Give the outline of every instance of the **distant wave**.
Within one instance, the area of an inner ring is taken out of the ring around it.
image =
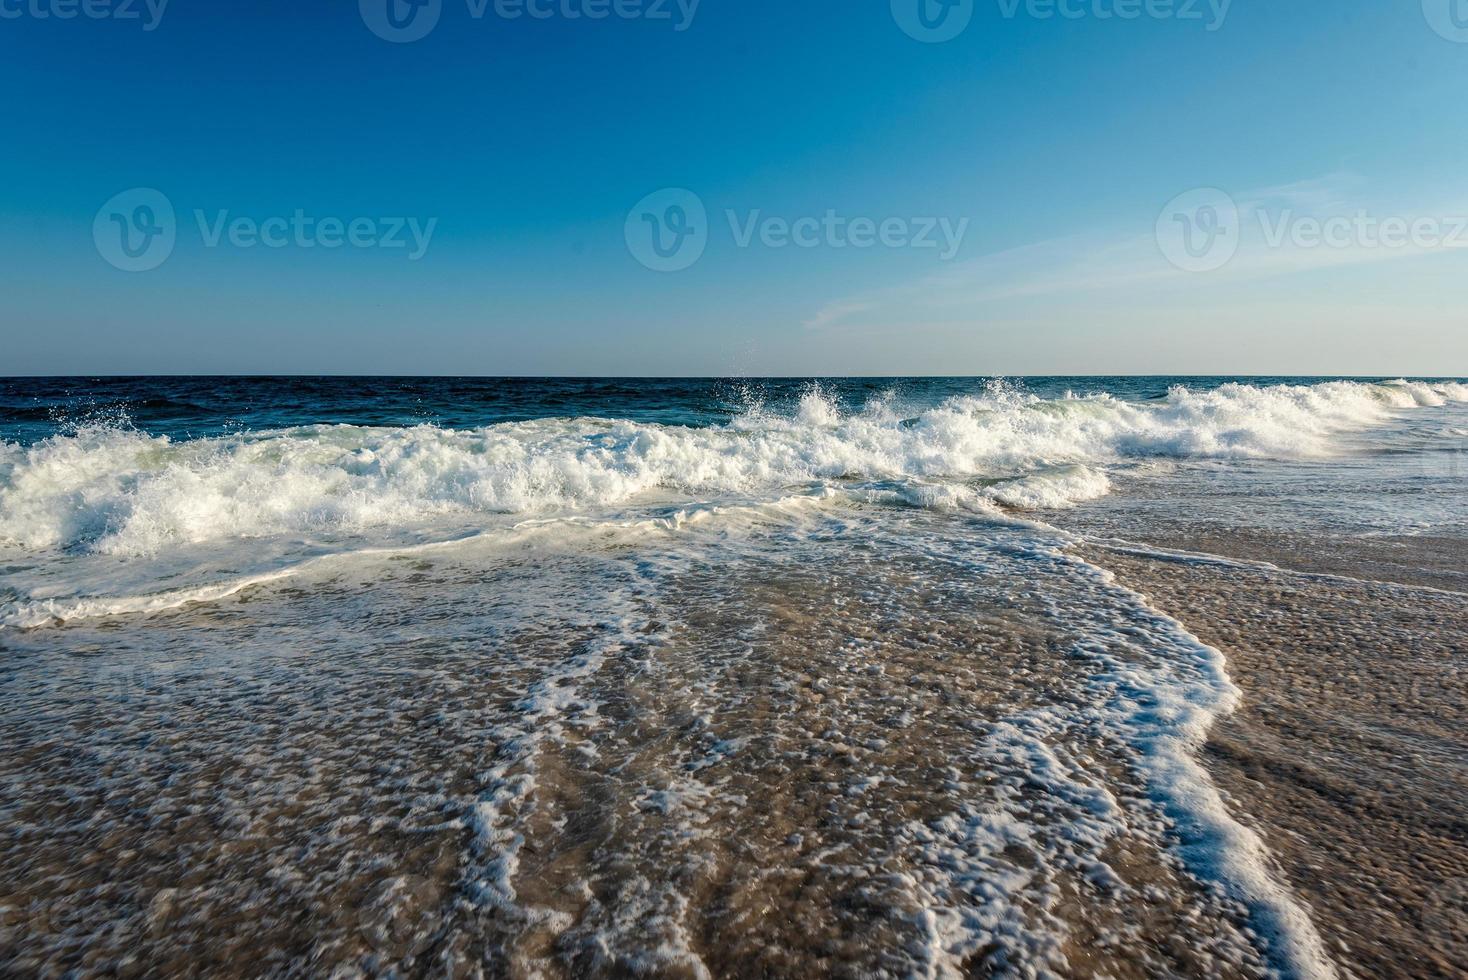
[[[980,396],[959,396],[910,418],[889,399],[875,399],[856,412],[844,413],[818,388],[812,388],[793,411],[781,414],[754,407],[722,427],[692,428],[590,418],[534,420],[470,429],[315,426],[178,442],[121,427],[89,426],[26,446],[0,443],[0,542],[27,552],[65,552],[123,556],[154,554],[182,545],[284,534],[346,533],[490,513],[549,516],[616,507],[652,490],[685,495],[761,494],[810,483],[885,481],[907,487],[905,500],[925,506],[1001,504],[1019,508],[1058,507],[1107,493],[1106,465],[1133,458],[1317,457],[1331,454],[1338,436],[1382,423],[1399,410],[1468,400],[1468,384],[1339,382],[1261,387],[1235,383],[1204,392],[1176,386],[1163,400],[1130,403],[1101,393],[1046,400],[995,382]]]

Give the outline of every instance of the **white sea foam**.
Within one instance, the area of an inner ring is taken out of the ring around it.
[[[180,589],[133,596],[101,596],[23,600],[0,606],[0,626],[32,628],[59,621],[123,615],[149,614],[178,608],[193,603],[213,602],[230,597],[254,586],[279,581],[295,574],[295,569],[281,569],[276,571],[193,588]]]
[[[1092,684],[1107,700],[1108,723],[1124,734],[1136,751],[1150,787],[1174,822],[1184,862],[1199,879],[1220,885],[1229,897],[1248,909],[1252,925],[1280,975],[1301,980],[1332,980],[1338,975],[1307,910],[1273,874],[1268,851],[1258,835],[1235,819],[1198,757],[1214,721],[1237,710],[1242,694],[1229,676],[1223,653],[1197,639],[1182,623],[1149,607],[1143,596],[1117,585],[1112,574],[1072,556],[1056,556],[1091,575],[1116,596],[1135,604],[1127,629],[1137,630],[1139,617],[1164,655],[1148,666],[1124,663],[1108,650],[1109,642],[1124,641],[1125,631],[1093,622],[1079,652],[1102,668]]]
[[[183,545],[276,535],[337,535],[493,514],[546,515],[614,508],[656,491],[684,498],[769,493],[809,483],[891,481],[972,488],[974,496],[1021,508],[1062,506],[1107,492],[1106,464],[1135,457],[1312,457],[1330,454],[1338,435],[1380,424],[1398,409],[1468,400],[1468,386],[1401,382],[1262,387],[1231,383],[1207,392],[1175,387],[1164,400],[1137,404],[1098,394],[1045,401],[998,384],[979,397],[959,397],[907,419],[884,399],[844,416],[820,391],[811,391],[790,416],[754,409],[728,425],[700,429],[593,419],[548,419],[463,430],[318,426],[181,442],[125,429],[88,428],[29,446],[0,445],[0,542],[30,553],[52,550],[121,556],[158,554]],[[936,492],[939,505],[957,498]]]
[[[1015,960],[1064,976],[1070,971],[1065,952],[1066,926],[1043,908],[1025,908],[1021,899],[1043,893],[1042,883],[1002,859],[1013,847],[1036,852],[1042,875],[1067,867],[1126,901],[1128,887],[1108,864],[1111,844],[1139,830],[1176,852],[1191,875],[1241,910],[1274,977],[1329,980],[1337,973],[1307,909],[1275,875],[1271,857],[1259,836],[1237,820],[1198,758],[1212,724],[1238,708],[1242,695],[1229,676],[1223,653],[1199,640],[1181,623],[1151,607],[1143,596],[1118,584],[1111,573],[1065,552],[1050,534],[1016,538],[1010,559],[986,554],[987,562],[1021,559],[1031,576],[1053,576],[1039,593],[1056,627],[1078,636],[1069,654],[1091,671],[1085,697],[1036,707],[989,722],[979,751],[989,773],[1024,772],[1023,784],[1043,791],[1008,795],[999,809],[967,808],[931,827],[913,827],[902,835],[922,850],[922,875],[908,886],[927,915],[919,976],[963,977],[975,951],[999,942]],[[1093,724],[1121,742],[1156,811],[1117,799],[1095,766],[1060,749]]]
[[[198,701],[191,744],[210,744],[230,759],[254,737],[256,779],[313,821],[370,819],[371,837],[330,855],[377,884],[379,827],[450,828],[460,842],[455,909],[472,909],[503,972],[718,972],[699,939],[723,912],[701,887],[720,868],[753,899],[763,895],[762,866],[800,861],[818,895],[816,920],[873,940],[844,947],[853,973],[954,978],[987,968],[1016,975],[1068,975],[1076,945],[1091,939],[1074,921],[1106,923],[1148,897],[1109,851],[1118,842],[1177,850],[1195,877],[1230,900],[1226,911],[1210,889],[1167,892],[1218,932],[1196,946],[1205,963],[1226,966],[1225,952],[1254,958],[1254,938],[1217,919],[1241,905],[1277,977],[1329,977],[1331,968],[1302,906],[1273,875],[1259,839],[1233,819],[1196,757],[1209,723],[1237,700],[1220,655],[1093,566],[1064,554],[1057,534],[943,517],[923,510],[842,506],[842,493],[798,493],[767,502],[679,507],[657,518],[537,515],[453,544],[348,551],[297,565],[291,595],[264,596],[240,617],[258,633],[243,657],[226,631],[159,622],[144,647],[182,659],[205,647],[232,670],[274,681],[292,742],[261,741],[255,716],[219,691],[202,698],[189,675],[118,721],[145,732],[158,711]],[[750,817],[773,778],[825,794],[821,817],[794,828],[821,838],[818,851],[748,850],[767,828]],[[350,769],[360,756],[384,763],[338,811],[325,794],[300,791],[307,772],[285,748]],[[969,496],[911,495],[908,504],[981,510],[1000,483],[952,484],[930,477],[891,481],[900,489],[956,486]],[[575,888],[543,888],[550,860],[580,862]],[[1052,463],[1034,477],[1087,482],[1100,465]],[[313,687],[316,671],[337,672],[351,697],[321,698]],[[270,667],[270,645],[283,637],[313,654]],[[764,903],[739,931],[779,937]],[[567,815],[593,809],[615,819],[567,833]],[[1063,907],[1062,882],[1085,883],[1081,910]],[[72,642],[62,635],[17,637],[38,651]],[[537,560],[502,563],[491,552],[520,552],[533,541]],[[130,780],[148,767],[111,765],[107,779]],[[449,792],[456,757],[472,790]],[[1133,767],[1139,779],[1115,777],[1107,762]],[[998,679],[973,690],[960,682],[984,673]],[[326,724],[317,704],[326,699],[341,713]],[[148,739],[124,738],[118,746],[140,754]],[[833,413],[818,424],[834,431],[850,423]],[[587,559],[584,542],[614,544]],[[297,880],[296,895],[322,885]]]
[[[190,568],[167,575],[167,580],[214,578],[209,584],[139,589],[152,583],[157,569],[145,566],[130,576],[126,565],[109,575],[91,576],[68,568],[43,586],[31,585],[33,592],[0,603],[0,626],[27,629],[79,620],[128,615],[148,615],[228,598],[255,587],[277,582],[340,563],[387,557],[422,557],[459,549],[474,549],[480,559],[533,544],[576,547],[594,543],[627,543],[646,539],[650,535],[675,533],[717,519],[741,525],[764,518],[789,518],[802,511],[820,507],[835,498],[831,492],[800,493],[763,501],[687,506],[664,516],[595,520],[575,515],[521,520],[490,532],[476,532],[444,539],[384,546],[355,545],[331,552],[283,556],[267,552],[256,560],[263,568],[243,574],[211,568]]]

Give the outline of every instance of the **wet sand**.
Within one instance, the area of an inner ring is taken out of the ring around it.
[[[536,559],[500,564],[384,560],[303,588],[270,588],[138,622],[119,619],[4,637],[13,672],[0,687],[22,710],[0,715],[0,825],[0,975],[42,976],[891,977],[1041,976],[1130,978],[1270,976],[1248,907],[1191,876],[1174,847],[1175,820],[1159,806],[1132,717],[1092,681],[1100,669],[1122,670],[1156,695],[1192,688],[1174,628],[1082,564],[1009,530],[978,551],[972,531],[949,539],[912,532],[952,526],[944,516],[905,510],[839,537],[790,539],[783,524],[739,561],[729,546],[650,574],[651,551]],[[97,662],[142,673],[141,683],[88,672]],[[575,604],[560,595],[581,581]]]
[[[1468,566],[1468,542],[1445,538],[1360,539],[1334,545],[1326,538],[1296,541],[1244,533],[1153,538],[1149,546],[1274,563],[1279,571],[1172,559],[1105,547],[1079,548],[1083,557],[1107,569],[1227,656],[1230,674],[1244,692],[1243,708],[1213,726],[1204,761],[1241,821],[1253,826],[1276,857],[1281,875],[1307,904],[1342,973],[1373,977],[1468,977],[1468,595],[1448,590]]]
[[[1208,690],[1191,638],[1087,564],[1059,553],[1061,538],[1009,528],[966,528],[935,512],[871,510],[820,516],[796,534],[784,520],[731,542],[721,527],[636,547],[375,560],[142,620],[122,617],[0,637],[0,744],[0,976],[856,976],[1266,977],[1277,974],[1265,917],[1180,853],[1189,832],[1175,816],[1211,786],[1183,779],[1169,796],[1144,750],[1158,739],[1110,685],[1123,672],[1150,703]],[[1262,835],[1341,966],[1360,976],[1464,976],[1465,795],[1462,655],[1467,597],[1422,589],[1151,558],[1095,546],[1083,553],[1227,654],[1248,706],[1215,727],[1205,760],[1237,817]]]

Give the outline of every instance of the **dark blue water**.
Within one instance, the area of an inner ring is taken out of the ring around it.
[[[668,425],[703,426],[724,423],[757,403],[779,411],[795,403],[815,385],[847,412],[875,397],[888,396],[921,411],[955,395],[979,393],[993,378],[596,379],[341,377],[71,377],[0,379],[0,440],[25,445],[88,425],[126,427],[179,440],[317,424],[380,426],[430,425],[457,429],[542,418],[602,417]],[[1341,378],[1134,376],[1008,378],[1011,385],[1044,398],[1103,392],[1128,400],[1159,400],[1176,384],[1205,391],[1235,380],[1257,385],[1308,384]]]

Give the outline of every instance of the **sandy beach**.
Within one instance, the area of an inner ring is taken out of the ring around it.
[[[860,977],[1316,980],[1464,975],[1463,884],[1468,875],[1463,494],[1456,453],[1468,424],[1468,385],[1401,381],[1273,386],[1128,380],[1082,398],[1065,382],[937,381],[914,382],[917,398],[871,383],[786,385],[724,417],[697,414],[727,390],[718,381],[632,392],[608,420],[603,383],[477,384],[506,416],[449,426],[303,423],[354,411],[355,387],[241,430],[221,411],[216,434],[110,426],[50,431],[2,445],[0,617],[0,974],[20,976],[674,978]],[[403,398],[462,412],[464,384],[402,382]],[[219,397],[190,379],[158,411]],[[574,395],[578,414],[515,420],[527,398],[559,413]],[[239,396],[279,399],[284,382],[239,382]]]
[[[1110,570],[1227,657],[1230,673],[1243,692],[1243,707],[1214,725],[1204,756],[1209,773],[1232,800],[1236,814],[1259,832],[1297,896],[1307,903],[1341,970],[1359,976],[1461,977],[1468,973],[1468,673],[1468,595],[1431,589],[1452,583],[1468,562],[1468,544],[1454,539],[1398,539],[1331,549],[1323,536],[1313,538],[1314,550],[1257,535],[1156,539],[1155,547],[1213,553],[1280,566],[1279,570],[1163,557],[1106,548],[1085,549],[1086,558]]]
[[[679,0],[346,0],[338,3],[0,0],[0,82],[6,83],[0,185],[0,980],[1468,980],[1468,177],[1468,132],[1452,95],[1468,90],[1468,0],[881,0],[862,4]]]

